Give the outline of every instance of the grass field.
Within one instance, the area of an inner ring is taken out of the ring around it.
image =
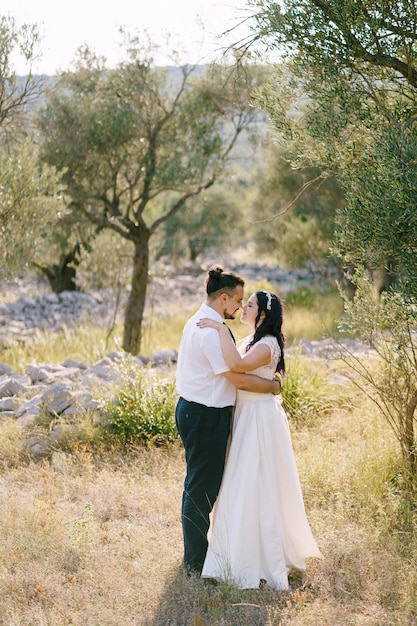
[[[417,614],[416,582],[417,550],[412,515],[403,511],[404,502],[395,481],[399,462],[391,433],[359,398],[351,405],[353,391],[349,389],[349,405],[344,406],[339,395],[339,407],[309,428],[293,428],[293,439],[309,519],[325,560],[312,560],[304,576],[292,581],[292,588],[288,593],[269,590],[240,591],[232,586],[205,587],[199,579],[186,579],[181,572],[182,547],[180,505],[184,469],[183,452],[178,444],[169,450],[113,448],[106,455],[74,444],[72,452],[56,451],[48,460],[10,463],[0,473],[0,534],[2,541],[0,568],[0,624],[10,626],[119,626],[218,625],[243,626],[292,624],[297,626],[352,625],[414,625]]]
[[[241,591],[231,585],[205,586],[200,579],[186,579],[181,570],[182,548],[180,505],[185,466],[182,447],[177,442],[168,448],[144,448],[96,438],[68,441],[46,458],[30,458],[22,449],[21,432],[11,419],[0,419],[0,626],[411,626],[417,623],[417,567],[416,516],[401,482],[401,458],[394,435],[366,398],[349,384],[337,385],[326,383],[326,409],[309,420],[290,419],[292,435],[309,521],[325,559],[309,561],[306,573],[292,579],[288,593],[267,589]],[[60,362],[63,356],[93,362],[111,348],[88,328],[57,335],[40,335],[32,346],[21,346],[5,355],[9,364],[22,370],[30,359]],[[164,333],[155,331],[157,320],[152,321],[154,341],[148,336],[148,354],[160,348],[177,348],[182,316],[178,314],[171,328],[164,320]],[[316,384],[317,363],[306,362],[302,365],[312,386]]]

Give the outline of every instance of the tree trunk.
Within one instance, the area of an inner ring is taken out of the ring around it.
[[[375,275],[374,277],[377,288],[378,296],[381,296],[382,293],[389,290],[391,286],[395,285],[398,281],[397,264],[393,259],[390,258],[386,260],[385,266],[381,267],[379,270],[374,273]]]
[[[407,465],[411,475],[411,479],[414,484],[417,477],[417,468],[416,445],[414,429],[414,425],[415,419],[414,414],[417,407],[417,391],[415,391],[412,396],[410,401],[406,407],[405,416],[404,442]]]
[[[139,354],[142,334],[141,331],[145,302],[148,278],[149,254],[148,237],[142,237],[135,242],[135,249],[131,285],[131,290],[125,312],[123,344],[124,350],[134,355]]]
[[[34,264],[47,278],[51,288],[54,293],[60,293],[64,291],[77,291],[76,278],[76,268],[80,262],[80,244],[77,243],[69,253],[63,253],[60,258],[59,264],[42,265],[35,262]]]

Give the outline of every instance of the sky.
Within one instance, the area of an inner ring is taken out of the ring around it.
[[[61,70],[69,70],[75,58],[77,48],[86,43],[95,53],[106,57],[108,66],[114,66],[122,57],[120,27],[133,34],[148,33],[151,39],[161,45],[161,54],[155,59],[158,65],[169,64],[168,49],[164,42],[168,33],[174,48],[183,51],[182,63],[202,63],[211,61],[216,55],[220,56],[222,48],[235,42],[249,33],[247,26],[237,26],[250,12],[244,0],[145,0],[68,0],[62,3],[55,0],[0,0],[0,15],[13,17],[18,25],[28,22],[37,24],[42,36],[41,58],[33,68],[36,72],[52,75]],[[16,57],[14,62],[17,73],[25,72],[23,63]],[[233,34],[218,38],[229,28],[234,28]]]

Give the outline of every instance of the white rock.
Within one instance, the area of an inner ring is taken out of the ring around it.
[[[11,376],[12,375],[17,373],[11,367],[4,363],[0,363],[0,377],[6,374]]]
[[[40,406],[41,402],[42,394],[37,394],[27,401],[22,404],[15,412],[15,417],[18,418],[22,417],[24,415],[32,415],[37,416],[41,413]]]
[[[88,368],[88,365],[82,362],[69,359],[68,359],[64,361],[62,365],[67,368],[77,368],[81,370],[84,370]]]
[[[26,439],[25,443],[29,450],[31,454],[38,455],[43,455],[47,453],[49,449],[49,447],[45,441],[37,437],[33,437]]]
[[[70,388],[66,384],[60,383],[54,383],[43,393],[40,400],[42,404],[48,412],[59,414],[69,407],[73,402],[73,396]]]
[[[25,386],[30,385],[31,381],[28,377],[14,373],[12,376],[4,375],[0,377],[0,398],[7,396],[11,396],[16,395],[23,390]]]
[[[17,398],[13,397],[3,397],[5,398],[0,398],[0,411],[4,412],[5,411],[15,411],[20,407],[21,403]]]

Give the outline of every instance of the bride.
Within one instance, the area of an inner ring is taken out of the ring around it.
[[[258,588],[263,579],[271,588],[288,589],[288,572],[292,569],[305,570],[307,557],[322,557],[313,536],[306,516],[287,417],[278,398],[271,394],[263,394],[238,390],[233,423],[231,446],[214,514],[208,551],[201,576],[231,582],[243,589]],[[202,328],[210,328],[220,333],[222,348],[228,366],[234,372],[249,372],[271,379],[277,371],[282,377],[285,373],[282,303],[274,293],[258,291],[249,298],[243,309],[241,320],[252,328],[250,335],[235,345],[225,324],[206,318],[197,323]]]

